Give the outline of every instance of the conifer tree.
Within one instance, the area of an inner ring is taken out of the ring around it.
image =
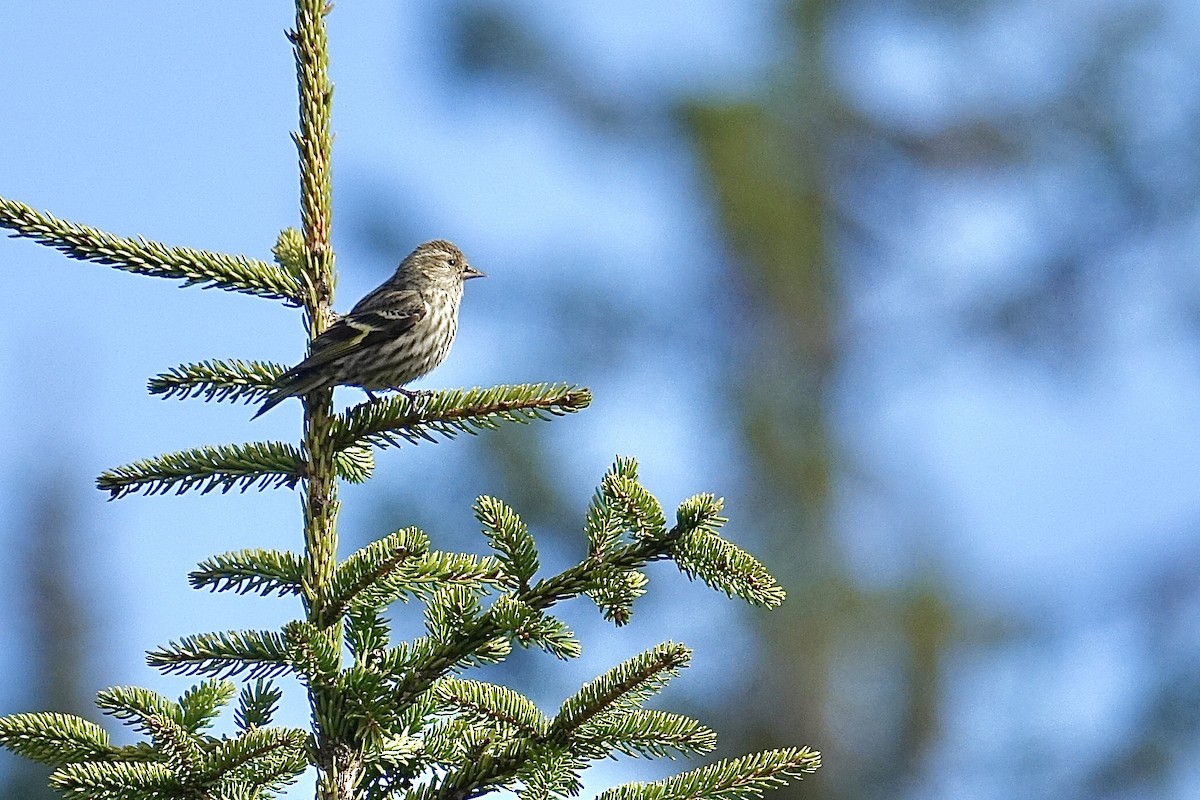
[[[651,561],[671,559],[684,574],[757,606],[776,607],[785,592],[756,559],[721,536],[722,501],[700,493],[678,504],[672,521],[640,481],[635,460],[619,457],[603,477],[582,523],[588,553],[579,563],[555,575],[541,575],[537,545],[516,511],[497,498],[480,497],[473,509],[494,556],[438,551],[425,531],[406,526],[337,561],[338,480],[361,482],[372,476],[374,450],[578,412],[591,402],[588,389],[564,384],[509,385],[371,400],[336,415],[328,388],[306,395],[302,441],[205,446],[142,460],[104,472],[96,483],[113,498],[139,493],[294,488],[304,495],[303,546],[299,552],[251,549],[219,554],[201,562],[188,578],[196,589],[297,597],[299,616],[279,630],[233,630],[184,636],[148,653],[148,664],[165,672],[202,678],[175,700],[141,687],[114,687],[98,693],[98,707],[146,737],[135,745],[115,746],[103,728],[76,715],[36,712],[0,717],[0,746],[54,768],[50,783],[64,798],[248,800],[273,796],[313,766],[318,800],[465,800],[506,788],[534,800],[579,794],[582,770],[591,762],[617,755],[672,757],[710,753],[715,733],[688,716],[643,707],[690,659],[688,647],[668,641],[619,664],[580,688],[551,716],[517,691],[464,675],[473,667],[503,661],[515,644],[568,660],[581,652],[573,632],[550,611],[563,601],[586,595],[617,626],[627,622],[648,581],[642,569]],[[330,241],[331,84],[328,79],[324,0],[296,0],[296,27],[288,34],[295,51],[300,100],[299,149],[302,231],[284,230],[274,249],[274,263],[117,236],[0,199],[0,226],[77,258],[132,272],[281,301],[301,309],[311,339],[331,324],[334,262]],[[656,782],[624,784],[601,793],[602,800],[742,800],[817,769],[820,755],[807,748],[785,748],[721,761]],[[228,359],[182,365],[150,379],[151,393],[217,402],[262,401],[284,368],[277,364]],[[285,673],[300,678],[313,713],[307,730],[272,724],[282,692],[272,681]],[[423,604],[427,632],[414,640],[396,641],[389,628],[388,607],[400,599]],[[208,732],[216,717],[231,706],[237,733],[218,736]]]

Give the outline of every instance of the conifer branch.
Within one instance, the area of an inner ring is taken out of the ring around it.
[[[228,360],[211,360],[177,366],[150,379],[148,389],[149,393],[160,395],[165,399],[176,398],[202,397],[205,401],[253,403],[263,400],[270,391],[276,379],[286,371],[286,367],[277,363],[232,359]]]
[[[498,605],[454,631],[454,635],[439,641],[435,647],[398,686],[395,704],[403,708],[429,688],[435,680],[444,675],[461,662],[474,656],[496,639],[510,633],[503,604]],[[660,540],[644,540],[620,547],[609,554],[602,564],[589,559],[550,578],[541,580],[527,591],[518,593],[515,599],[537,611],[544,611],[562,600],[585,593],[595,587],[599,573],[635,569],[645,565],[650,560],[664,557],[670,546],[671,540],[669,535]]]
[[[204,494],[216,489],[226,492],[236,488],[244,491],[256,485],[261,489],[296,485],[301,476],[301,455],[293,445],[279,442],[257,442],[243,444],[208,446],[157,456],[105,471],[97,479],[97,487],[110,493],[110,500],[139,492],[150,496],[174,490],[177,494],[197,488]]]
[[[285,673],[291,666],[288,644],[283,635],[274,631],[233,631],[199,634],[185,637],[149,652],[147,656],[147,664],[167,674],[191,674],[224,677],[243,674],[251,678],[272,677]]]
[[[622,663],[585,685],[572,697],[565,701],[551,724],[550,737],[565,739],[575,730],[596,716],[618,704],[628,707],[636,706],[658,691],[690,661],[691,651],[685,646],[671,642],[665,642]]]
[[[410,527],[392,533],[356,551],[338,566],[333,578],[329,601],[326,605],[325,615],[331,619],[337,619],[359,593],[408,565],[411,561],[422,557],[428,552],[429,542],[428,537],[416,527]],[[373,608],[382,607],[383,603],[374,602],[365,604]]]
[[[200,738],[193,732],[188,730],[185,723],[186,713],[183,706],[172,702],[158,693],[139,687],[116,687],[98,692],[97,705],[107,713],[125,722],[139,732],[149,735],[152,740],[152,751],[175,773],[185,776],[194,775],[200,768],[204,758]]]
[[[594,586],[585,592],[593,601],[605,619],[609,620],[619,627],[627,624],[631,620],[633,603],[646,593],[649,580],[646,574],[634,568],[624,570],[611,570],[598,575]]]
[[[532,745],[529,739],[507,740],[500,745],[453,770],[448,771],[445,776],[409,793],[408,800],[467,800],[481,795],[491,790],[507,786],[514,781],[520,768],[530,756]]]
[[[369,446],[352,446],[334,453],[334,467],[338,476],[352,483],[364,483],[372,476],[375,467],[374,452]]]
[[[508,632],[514,641],[524,647],[536,646],[562,660],[577,658],[582,653],[582,647],[569,627],[559,619],[534,608],[512,595],[505,595],[496,602],[490,612],[500,629]]]
[[[370,664],[375,665],[388,649],[391,636],[391,629],[381,610],[369,604],[352,603],[347,609],[345,616],[345,638],[347,646],[356,664],[361,665]]]
[[[137,237],[122,237],[97,229],[65,221],[46,213],[40,213],[22,203],[0,197],[0,226],[14,231],[14,236],[24,237],[54,248],[75,259],[108,265],[131,273],[182,280],[184,286],[198,285],[204,288],[217,288],[281,300],[293,305],[301,304],[303,293],[299,278],[272,264],[242,256],[234,256],[184,247],[171,246]]]
[[[182,726],[184,717],[183,710],[180,706],[159,693],[141,687],[119,686],[102,690],[98,693],[96,702],[98,707],[106,713],[128,724],[140,732],[152,734],[154,726],[152,720],[168,719]]]
[[[163,749],[159,762],[77,762],[64,765],[51,776],[50,784],[66,797],[93,800],[142,800],[161,797],[200,798],[259,798],[263,791],[277,791],[293,781],[308,765],[305,732],[295,729],[253,729],[235,737],[212,741],[195,739],[161,742]]]
[[[629,459],[618,459],[603,481],[589,520],[607,526],[619,521],[621,529],[634,531],[635,539],[627,544],[617,544],[618,536],[605,544],[606,551],[514,595],[514,599],[540,613],[560,601],[583,593],[629,601],[640,592],[645,580],[638,571],[650,561],[670,557],[681,537],[695,532],[691,526],[715,524],[717,505],[700,507],[695,499],[682,505],[678,524],[669,530],[663,530],[661,506],[636,482],[636,464]],[[438,648],[399,684],[396,701],[403,706],[464,660],[479,656],[477,651],[500,637],[513,634],[511,617],[505,615],[505,603],[497,603],[492,609],[458,626],[451,636],[435,636],[439,641]],[[628,605],[612,606],[619,622],[628,618]],[[614,595],[614,587],[626,586],[627,596]],[[727,565],[729,571],[746,565],[740,562]],[[738,582],[729,578],[730,586]]]
[[[473,509],[476,517],[483,526],[485,535],[494,549],[498,552],[506,571],[513,579],[517,588],[526,588],[539,567],[539,560],[535,542],[527,527],[509,506],[497,498],[480,496]]]
[[[148,496],[173,491],[177,494],[196,489],[205,494],[219,488],[223,493],[236,489],[244,492],[253,487],[260,489],[287,487],[294,488],[307,473],[299,450],[295,446],[280,442],[254,442],[249,443],[200,447],[141,460],[105,471],[97,479],[97,488],[110,493],[110,500],[140,492]],[[374,466],[374,456],[368,448],[350,447],[336,454],[333,465],[340,476],[354,483],[361,483],[371,476]]]
[[[329,599],[325,605],[321,619],[332,621],[341,617],[352,604],[379,609],[399,599],[415,597],[428,599],[438,588],[452,586],[475,588],[502,582],[503,572],[500,563],[495,558],[428,550],[430,540],[418,528],[406,528],[375,541],[351,555],[337,567],[331,585]]]
[[[232,785],[248,789],[267,788],[274,791],[293,782],[308,766],[306,751],[307,732],[298,729],[282,728],[253,728],[235,737],[224,739],[211,748],[206,754],[200,783],[207,786]]]
[[[235,714],[235,722],[239,729],[244,730],[268,726],[276,711],[283,692],[267,680],[260,678],[253,684],[246,684],[241,690]]]
[[[57,766],[80,760],[101,760],[114,752],[107,731],[94,723],[74,715],[60,713],[40,712],[15,714],[0,718],[0,745],[21,756],[40,763]]]
[[[572,747],[589,761],[609,757],[614,751],[631,756],[667,757],[704,755],[715,749],[717,741],[715,732],[690,717],[658,710],[641,709],[623,710],[619,712],[612,711],[599,714],[593,719],[579,726],[570,736]]]
[[[462,798],[476,796],[520,778],[535,798],[578,791],[578,771],[587,761],[607,757],[615,751],[631,754],[669,755],[709,752],[715,745],[715,735],[694,720],[678,715],[637,709],[637,705],[659,690],[668,678],[687,662],[689,650],[667,642],[616,667],[592,681],[566,702],[556,719],[550,722],[529,699],[507,688],[472,680],[444,679],[436,683],[432,693],[443,709],[456,713],[453,723],[443,730],[451,741],[441,742],[438,735],[431,744],[439,760],[451,767],[443,780],[435,780],[412,795],[421,798]],[[450,743],[455,752],[447,752],[444,746]]]
[[[672,557],[681,571],[691,578],[699,578],[710,586],[732,597],[738,597],[752,604],[770,608],[780,606],[786,597],[786,592],[761,562],[745,551],[711,531],[701,530],[690,532],[679,538],[671,552]]]
[[[475,434],[483,430],[495,429],[503,421],[524,423],[580,411],[591,403],[590,390],[565,384],[526,384],[522,385],[500,385],[485,389],[443,390],[412,400],[402,394],[353,407],[333,420],[332,434],[338,449],[368,443],[379,447],[400,445],[402,440],[415,445],[422,440],[436,442],[436,434],[449,439],[462,433]]]
[[[287,646],[290,665],[305,683],[311,687],[331,687],[337,683],[341,664],[340,639],[326,630],[305,621],[291,621],[285,627],[284,635]]]
[[[195,778],[202,769],[204,756],[198,737],[192,736],[183,726],[168,718],[151,718],[146,719],[145,725],[150,736],[153,748],[165,757],[165,764],[186,780]]]
[[[584,532],[589,545],[588,552],[593,558],[600,558],[619,545],[624,529],[616,513],[606,498],[603,482],[594,493],[586,513],[584,525]],[[619,459],[608,474],[620,474],[623,467],[622,461]]]
[[[665,517],[660,502],[635,480],[637,479],[614,472],[605,476],[602,485],[602,491],[611,508],[615,511],[617,520],[624,523],[624,529],[632,531],[641,538],[661,536],[665,529]]]
[[[173,770],[164,764],[120,762],[111,763],[97,762],[79,762],[66,765],[55,771],[49,778],[50,786],[60,792],[65,800],[142,800],[146,798],[173,797],[178,795],[179,781]]]
[[[204,681],[192,687],[181,696],[178,704],[182,712],[181,725],[191,733],[196,734],[212,725],[217,715],[229,703],[236,692],[236,688],[232,681],[213,679]]]
[[[815,771],[820,765],[820,753],[807,748],[785,748],[724,760],[653,783],[633,783],[614,787],[600,794],[596,800],[715,800],[748,800],[762,795],[764,791],[784,785],[790,780]]]
[[[296,594],[300,591],[303,574],[303,565],[300,555],[286,551],[254,549],[235,551],[217,555],[203,561],[187,577],[192,588],[216,591],[232,590],[239,594],[254,592],[264,595],[276,594],[281,595]]]
[[[437,683],[434,688],[434,694],[439,703],[463,715],[469,725],[474,722],[481,724],[499,724],[518,736],[537,737],[546,734],[548,720],[531,700],[507,687],[474,680],[447,678]]]
[[[551,800],[564,797],[577,796],[582,788],[580,773],[587,765],[585,760],[562,748],[539,748],[530,753],[530,758],[518,771],[517,776],[522,785],[519,794],[522,800]]]
[[[482,604],[479,595],[470,587],[458,585],[441,587],[428,599],[425,609],[425,626],[430,638],[439,643],[449,644],[480,622],[482,611]],[[504,632],[500,626],[496,625],[496,636]],[[478,647],[466,655],[477,655]]]

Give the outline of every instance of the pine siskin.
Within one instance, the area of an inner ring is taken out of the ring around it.
[[[356,385],[368,390],[397,389],[434,369],[446,357],[455,338],[464,281],[485,275],[473,268],[455,245],[440,239],[421,244],[401,262],[393,276],[362,299],[350,313],[338,319],[311,343],[308,357],[281,376],[255,418],[291,396],[302,396],[316,390],[337,385]]]

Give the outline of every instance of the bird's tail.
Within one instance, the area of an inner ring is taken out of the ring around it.
[[[323,377],[312,373],[292,375],[285,373],[277,382],[277,388],[273,389],[263,404],[251,419],[256,419],[289,397],[296,396],[302,396],[322,387],[325,383]]]

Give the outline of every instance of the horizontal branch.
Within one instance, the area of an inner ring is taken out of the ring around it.
[[[232,631],[191,635],[147,653],[147,664],[168,674],[206,675],[216,677],[225,677],[245,673],[248,678],[277,676],[290,669],[290,660],[284,636],[274,631]]]
[[[717,741],[716,733],[688,716],[658,710],[640,709],[621,709],[619,713],[611,711],[590,721],[571,733],[570,740],[574,750],[590,760],[611,757],[615,751],[630,756],[666,757],[703,755],[715,749]]]
[[[512,732],[529,737],[542,737],[546,732],[548,720],[531,700],[508,687],[474,680],[454,678],[445,678],[435,686],[434,693],[442,708],[452,708],[471,722],[483,725],[491,723],[500,725]]]
[[[300,555],[287,551],[256,549],[247,549],[220,554],[203,561],[187,577],[192,588],[219,591],[232,590],[239,594],[254,592],[264,595],[276,594],[280,595],[299,594],[303,578],[303,562]]]
[[[150,495],[174,491],[179,493],[198,488],[204,493],[220,488],[224,493],[236,487],[243,491],[257,484],[260,488],[294,486],[301,477],[301,455],[295,446],[280,442],[255,442],[235,445],[207,446],[163,455],[138,461],[106,471],[97,478],[97,488],[110,493],[112,499],[139,492]]]
[[[228,360],[211,360],[177,366],[150,379],[148,389],[151,394],[161,395],[164,399],[173,398],[203,397],[205,401],[257,402],[263,400],[271,390],[276,379],[286,371],[286,367],[275,363],[232,359]]]
[[[65,765],[50,775],[49,782],[51,787],[68,800],[81,800],[85,798],[118,798],[163,797],[174,796],[168,793],[178,788],[178,780],[173,770],[163,763],[134,763],[78,762]]]
[[[184,286],[214,287],[283,301],[299,306],[305,293],[301,281],[276,265],[238,255],[230,255],[163,244],[138,237],[122,237],[94,228],[66,221],[12,200],[0,198],[0,227],[11,229],[16,237],[24,237],[54,248],[75,259],[108,265],[131,273],[182,280]]]
[[[726,759],[652,783],[633,783],[616,786],[600,794],[596,800],[739,800],[761,797],[764,792],[784,785],[818,769],[821,763],[820,753],[806,747],[771,750],[736,758]]]
[[[401,440],[414,444],[422,440],[436,442],[435,433],[448,439],[463,433],[471,434],[496,428],[504,421],[524,423],[580,411],[591,403],[591,394],[588,389],[564,384],[527,384],[523,385],[500,385],[485,389],[444,390],[412,399],[399,395],[353,407],[335,419],[332,432],[338,450],[357,444],[399,445]]]
[[[280,442],[254,442],[250,443],[200,447],[141,460],[105,471],[97,479],[97,488],[110,493],[110,500],[140,492],[148,496],[173,491],[178,494],[194,489],[207,493],[218,488],[224,493],[236,488],[244,491],[256,486],[260,489],[285,487],[292,488],[304,477],[305,469],[301,453],[295,446]],[[374,469],[373,453],[366,447],[350,447],[336,455],[335,464],[339,475],[350,482],[363,483]]]
[[[77,716],[60,713],[43,712],[19,714],[0,717],[0,745],[17,754],[38,762],[55,766],[83,760],[100,760],[113,752],[108,734],[98,725]]]

